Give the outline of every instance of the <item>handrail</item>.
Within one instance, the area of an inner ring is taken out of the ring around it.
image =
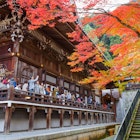
[[[6,89],[0,90],[0,101],[10,100],[17,101],[30,102],[40,104],[45,104],[61,106],[65,106],[77,108],[93,110],[104,111],[109,112],[113,114],[114,114],[111,109],[105,109],[101,106],[96,106],[95,108],[94,104],[86,104],[75,101],[59,98],[47,95],[37,93],[33,92],[19,90],[12,88],[8,88]]]
[[[132,116],[133,111],[137,103],[140,96],[140,91],[137,91],[137,92],[134,98],[133,99],[133,100],[127,111],[127,112],[124,118],[118,131],[115,137],[114,136],[114,140],[123,140],[124,137],[128,126],[129,124],[129,122]]]

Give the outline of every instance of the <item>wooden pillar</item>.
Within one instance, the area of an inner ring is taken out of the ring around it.
[[[93,122],[95,125],[96,121],[95,112],[94,114],[93,112]]]
[[[98,122],[100,125],[100,113],[98,113]]]
[[[4,129],[4,133],[6,133],[6,134],[10,132],[10,126],[12,114],[12,107],[10,107],[6,106],[5,112],[5,116]]]
[[[106,123],[108,123],[107,118],[107,114],[105,114],[105,119]]]
[[[94,120],[93,113],[90,113],[91,117],[91,124],[93,124],[93,118]]]
[[[51,127],[51,117],[52,109],[51,108],[47,108],[47,110],[46,114],[47,112],[46,117],[46,127],[49,128]]]
[[[71,110],[70,120],[71,122],[71,126],[73,126],[74,116],[74,112],[75,111]]]
[[[15,91],[14,87],[9,87],[8,92],[8,98],[7,96],[8,100],[14,100],[14,89]]]
[[[97,123],[97,116],[95,112],[94,114],[94,119],[96,125]]]
[[[44,65],[43,62],[43,51],[45,50],[41,49],[40,55],[37,57],[40,57],[40,68],[38,72],[39,78],[40,81],[44,81],[46,79],[42,79],[42,76],[43,72],[42,74]]]
[[[36,109],[33,105],[30,109],[29,116],[29,131],[32,131],[34,126],[34,116]]]
[[[79,115],[78,117],[79,119],[79,125],[81,125],[82,116],[82,112],[80,111],[76,113],[80,114]]]
[[[96,117],[96,122],[99,123],[99,116],[97,112]]]
[[[14,54],[12,58],[12,70],[14,70],[14,75],[12,76],[16,77],[17,76],[18,62],[18,56],[20,55],[19,50],[20,44],[18,40],[15,40],[13,48],[13,52]]]
[[[62,108],[60,111],[60,127],[63,127],[63,122],[64,114],[64,110]]]
[[[102,113],[99,114],[100,118],[100,123],[102,123]]]
[[[88,124],[88,112],[85,112],[85,116],[86,124]]]
[[[109,122],[108,119],[108,114],[106,114],[106,116],[107,124]]]
[[[103,117],[102,123],[105,123],[105,114],[104,113],[102,117]]]

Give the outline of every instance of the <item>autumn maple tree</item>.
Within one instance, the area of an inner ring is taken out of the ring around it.
[[[16,0],[16,4],[22,9],[22,11],[18,10],[19,14],[24,11],[27,19],[29,21],[28,28],[31,30],[47,25],[53,28],[58,21],[63,23],[68,22],[73,22],[77,23],[75,30],[71,33],[67,33],[71,41],[77,42],[74,52],[68,58],[70,62],[67,64],[71,66],[71,72],[84,72],[85,78],[80,81],[81,84],[87,84],[91,83],[95,86],[102,87],[106,85],[111,82],[115,82],[122,81],[127,77],[133,77],[133,80],[140,81],[140,69],[140,55],[139,51],[140,41],[139,36],[140,38],[140,6],[138,2],[132,2],[120,6],[116,9],[110,12],[108,12],[103,9],[102,8],[104,4],[109,3],[109,0],[91,0],[85,1],[85,5],[84,10],[88,11],[92,9],[92,14],[85,14],[84,12],[84,17],[80,18],[77,13],[75,1],[65,0]],[[12,9],[15,5],[15,2],[13,3],[14,0],[8,0],[9,7]]]
[[[107,12],[102,9],[98,8],[98,14],[93,15],[88,17],[84,17],[81,21],[82,27],[85,32],[90,39],[90,41],[95,45],[91,45],[90,43],[83,44],[85,43],[81,42],[76,46],[75,51],[69,58],[72,61],[68,63],[73,67],[72,71],[83,71],[86,69],[88,76],[84,79],[79,82],[83,84],[92,83],[96,87],[102,87],[106,85],[112,81],[118,85],[127,78],[130,77],[135,81],[140,81],[140,76],[139,78],[140,73],[139,68],[140,70],[140,52],[139,54],[140,48],[139,49],[140,41],[140,23],[139,19],[140,15],[140,7],[139,3],[129,3],[120,6],[115,10],[111,12]],[[98,63],[103,63],[106,68],[102,69]],[[107,57],[106,52],[110,53],[112,57]]]

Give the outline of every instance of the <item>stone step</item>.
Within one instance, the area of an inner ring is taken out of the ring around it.
[[[140,135],[136,134],[130,134],[130,136],[128,137],[133,138],[133,139],[134,140],[134,138],[139,138],[140,140]]]
[[[140,125],[140,123],[136,122],[134,123],[132,124],[134,125]]]
[[[131,134],[135,134],[140,135],[140,131],[131,131],[130,135]]]
[[[136,124],[135,124],[131,127],[134,128],[140,128],[140,125]]]
[[[135,120],[140,120],[140,118],[135,118]]]
[[[140,120],[134,120],[134,123],[140,123]]]
[[[132,128],[132,131],[140,131],[140,128],[139,128],[135,127],[137,128]]]
[[[130,138],[127,140],[140,140],[139,138]]]

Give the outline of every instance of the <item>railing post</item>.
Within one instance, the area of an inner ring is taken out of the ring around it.
[[[8,90],[8,100],[13,100],[14,98],[14,87],[10,87]]]

